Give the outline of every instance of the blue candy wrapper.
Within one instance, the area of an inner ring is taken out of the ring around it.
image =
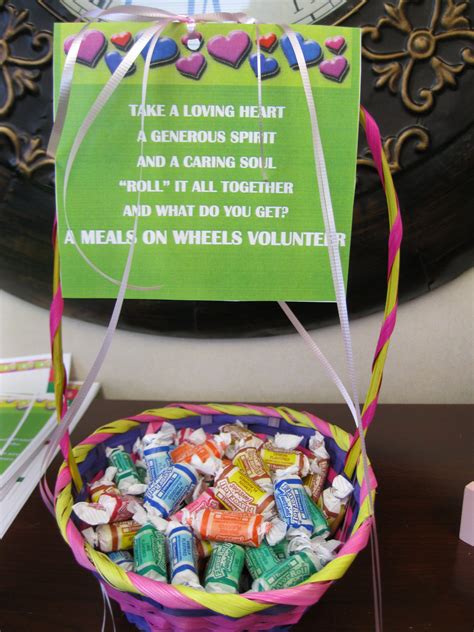
[[[145,501],[145,506],[152,507],[161,517],[166,518],[177,510],[185,498],[192,490],[198,482],[196,469],[189,464],[181,463],[164,469],[158,474],[156,479],[151,482],[147,488],[144,499]]]
[[[202,589],[199,580],[196,565],[196,552],[194,536],[190,528],[182,525],[176,521],[170,521],[167,531],[171,581],[172,584],[189,586],[195,588]]]

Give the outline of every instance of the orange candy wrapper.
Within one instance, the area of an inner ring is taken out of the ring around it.
[[[286,526],[281,521],[277,520],[270,522],[265,521],[262,514],[253,514],[245,512],[205,509],[191,516],[190,523],[194,531],[201,539],[222,542],[230,542],[247,546],[258,547],[266,536],[269,544],[274,545],[281,541],[286,533]]]
[[[198,445],[185,441],[176,447],[171,453],[171,457],[174,463],[178,463],[185,462],[190,463],[193,456],[196,455],[200,458],[202,462],[206,462],[211,457],[220,458],[223,454],[225,448],[212,439],[208,439],[203,443]]]

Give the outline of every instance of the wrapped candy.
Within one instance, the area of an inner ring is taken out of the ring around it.
[[[321,492],[329,467],[329,455],[326,450],[323,435],[315,431],[306,447],[299,446],[304,437],[278,433],[273,437],[256,434],[239,422],[222,426],[217,434],[206,433],[204,429],[181,428],[178,432],[172,424],[149,424],[149,433],[137,439],[130,454],[121,446],[106,449],[110,467],[89,488],[92,502],[78,502],[72,507],[77,516],[91,526],[83,532],[88,542],[108,555],[110,560],[125,570],[159,581],[229,595],[252,589],[258,591],[291,587],[307,579],[335,557],[340,542],[328,539],[337,528],[353,488],[343,476],[335,478],[330,488]],[[242,572],[245,564],[249,572]]]
[[[232,424],[227,424],[220,427],[220,433],[230,436],[230,442],[226,449],[225,454],[228,458],[233,459],[237,452],[244,447],[254,447],[258,449],[263,445],[263,441],[258,436],[243,425],[240,421],[237,421]]]
[[[282,540],[282,541],[272,546],[272,550],[280,562],[287,558],[287,553],[286,540]]]
[[[110,560],[127,572],[133,571],[134,566],[134,562],[132,554],[127,550],[121,550],[117,551],[113,551],[107,554]]]
[[[90,527],[81,532],[89,544],[105,553],[121,550],[125,550],[133,548],[135,535],[140,528],[140,524],[133,520],[127,520],[127,521],[101,525],[94,529]]]
[[[171,583],[177,585],[183,585],[199,589],[202,589],[199,580],[196,564],[196,551],[194,541],[194,536],[190,528],[172,520],[168,525],[167,532],[170,567]]]
[[[203,443],[206,439],[207,435],[203,429],[203,428],[194,429],[190,428],[182,428],[177,431],[175,439],[175,445],[179,445],[184,442],[189,442],[195,444]]]
[[[353,486],[344,476],[338,475],[333,479],[331,487],[324,490],[319,500],[319,505],[323,510],[327,517],[329,526],[332,534],[336,531],[340,524],[344,515],[346,505],[353,492]]]
[[[143,460],[137,459],[134,464],[139,478],[142,483],[147,484],[149,483],[150,477],[148,471],[147,465],[146,464]]]
[[[304,550],[312,552],[318,560],[318,570],[321,568],[334,558],[334,552],[340,547],[342,543],[336,539],[326,540],[318,537],[311,540],[304,536],[297,536],[287,542],[287,552],[289,556]]]
[[[164,534],[150,524],[146,524],[139,529],[135,537],[134,546],[134,572],[140,575],[162,582],[167,582],[166,553],[166,539]]]
[[[160,428],[156,433],[148,434],[143,436],[141,449],[142,457],[145,463],[151,480],[154,480],[161,471],[167,467],[171,466],[173,462],[170,455],[176,436],[176,430],[174,426],[168,422],[164,422]]]
[[[257,448],[249,446],[239,448],[233,459],[233,463],[237,466],[252,480],[256,483],[264,490],[268,492],[273,491],[273,484],[269,472],[264,463]]]
[[[273,443],[275,447],[284,449],[292,451],[296,449],[301,443],[304,438],[303,436],[299,435],[280,433],[276,433],[273,439]]]
[[[98,501],[94,503],[82,502],[76,503],[72,508],[76,515],[84,522],[92,526],[111,523],[112,522],[122,522],[131,519],[135,512],[135,504],[142,501],[133,496],[123,496],[116,492],[112,493],[103,493],[99,496]]]
[[[261,591],[282,589],[292,587],[306,580],[319,570],[317,557],[311,550],[303,550],[289,557],[284,561],[274,566],[254,581],[252,585],[252,591]]]
[[[164,469],[173,465],[170,453],[171,451],[171,446],[158,446],[151,443],[149,446],[144,448],[144,460],[151,480],[155,480],[160,472]]]
[[[309,512],[313,525],[313,532],[310,538],[327,538],[330,534],[330,529],[329,524],[323,511],[318,507],[308,495],[307,500],[307,505]]]
[[[310,541],[306,536],[298,536],[289,540],[288,547],[289,557],[285,560],[264,573],[252,583],[252,590],[256,591],[273,590],[292,587],[308,579],[335,558],[335,551],[342,543],[336,540],[327,541],[320,539]]]
[[[106,447],[106,455],[111,465],[116,468],[115,480],[121,493],[137,495],[145,493],[146,485],[142,483],[138,474],[135,466],[129,454],[124,450],[123,446],[118,446],[114,448]]]
[[[162,470],[155,480],[150,483],[146,490],[144,499],[147,510],[165,519],[178,508],[184,499],[190,492],[197,483],[197,474],[195,468],[188,464],[181,463]]]
[[[245,552],[243,547],[233,543],[227,542],[215,544],[206,569],[204,584],[207,592],[224,594],[225,593],[238,593],[240,580],[244,564],[245,556]]]
[[[309,471],[309,462],[307,456],[301,451],[287,449],[283,447],[279,447],[279,444],[267,441],[262,447],[260,453],[263,461],[272,474],[281,469],[286,469],[293,466],[297,466],[298,475],[302,477],[306,476]]]
[[[274,490],[276,504],[279,516],[287,524],[288,530],[287,536],[292,537],[303,534],[309,537],[313,534],[313,524],[307,503],[308,497],[303,485],[301,478],[296,474],[297,470],[297,465],[284,470],[277,470],[274,479],[275,483]]]
[[[215,488],[215,496],[228,510],[241,511],[253,513],[261,513],[268,517],[275,516],[275,500],[273,494],[266,492],[243,472],[239,467],[231,465],[224,469],[216,479]]]
[[[324,442],[324,438],[322,434],[316,431],[315,435],[309,439],[309,450],[313,456],[310,461],[310,472],[304,481],[305,486],[312,499],[317,502],[324,488],[329,469],[330,460],[330,456],[325,447]]]
[[[212,488],[209,488],[203,492],[194,500],[185,507],[174,514],[170,518],[171,520],[175,520],[179,522],[186,522],[189,516],[197,511],[205,508],[220,509],[220,504],[216,497]]]
[[[114,481],[117,470],[115,467],[109,466],[106,470],[103,476],[94,482],[90,484],[89,489],[90,494],[92,502],[97,502],[101,495],[104,493],[120,494],[119,490]]]
[[[247,568],[253,580],[255,580],[266,572],[270,570],[276,565],[280,563],[280,560],[273,547],[270,547],[267,543],[263,542],[260,546],[255,548],[251,547],[246,547],[245,552],[245,560]]]
[[[194,455],[195,455],[204,462],[211,457],[219,458],[223,456],[226,445],[227,439],[219,436],[220,435],[216,435],[212,438],[207,438],[201,443],[193,443],[189,441],[185,441],[171,451],[171,457],[174,463],[181,463],[186,462],[190,463]]]
[[[265,536],[268,543],[272,545],[282,540],[286,533],[286,526],[282,521],[275,519],[270,522],[264,520],[262,514],[252,514],[248,512],[226,511],[204,509],[190,516],[190,525],[198,536],[202,539],[220,542],[229,542],[249,546],[259,546]]]

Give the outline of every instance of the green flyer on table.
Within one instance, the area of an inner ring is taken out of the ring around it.
[[[103,87],[146,28],[148,23],[93,23],[79,49],[65,125],[56,157],[58,228],[63,296],[71,298],[115,298],[123,275],[137,215],[136,241],[126,298],[190,300],[335,301],[316,173],[309,112],[293,47],[281,27],[273,24],[259,25],[262,102],[260,118],[258,97],[256,25],[197,23],[193,33],[182,23],[169,24],[152,51],[145,108],[141,105],[146,46],[86,134],[74,161],[64,201],[64,176],[74,138]],[[352,223],[359,116],[360,68],[360,34],[358,29],[299,25],[293,27],[301,44],[311,82],[325,156],[343,271],[347,282]],[[62,71],[72,40],[83,24],[63,23],[55,25],[54,61],[56,106]]]

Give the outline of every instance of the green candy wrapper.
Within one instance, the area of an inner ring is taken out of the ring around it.
[[[157,581],[167,582],[166,549],[166,538],[164,534],[160,532],[151,524],[145,524],[137,533],[134,540],[134,572],[140,575],[148,577]]]
[[[313,533],[310,538],[320,537],[323,538],[327,538],[330,533],[330,528],[327,520],[324,513],[308,495],[307,498],[307,505],[314,527]]]
[[[272,549],[279,561],[283,561],[287,559],[286,540],[283,540],[277,544],[272,547]]]
[[[129,454],[124,449],[121,445],[114,448],[106,448],[106,454],[109,464],[116,468],[115,481],[121,494],[143,494],[146,489],[146,485],[141,481],[136,468]]]
[[[310,552],[305,550],[294,554],[265,573],[259,578],[254,581],[252,585],[252,591],[262,592],[261,591],[282,589],[292,587],[306,580],[312,575],[318,571],[317,558]]]
[[[280,560],[274,550],[275,547],[270,547],[267,543],[263,543],[258,547],[247,547],[245,550],[245,560],[247,568],[253,580],[257,579],[272,568],[280,563]]]
[[[238,593],[240,580],[245,560],[245,552],[243,547],[236,544],[224,542],[225,543],[217,543],[213,549],[206,571],[204,583],[206,591],[213,593]]]

